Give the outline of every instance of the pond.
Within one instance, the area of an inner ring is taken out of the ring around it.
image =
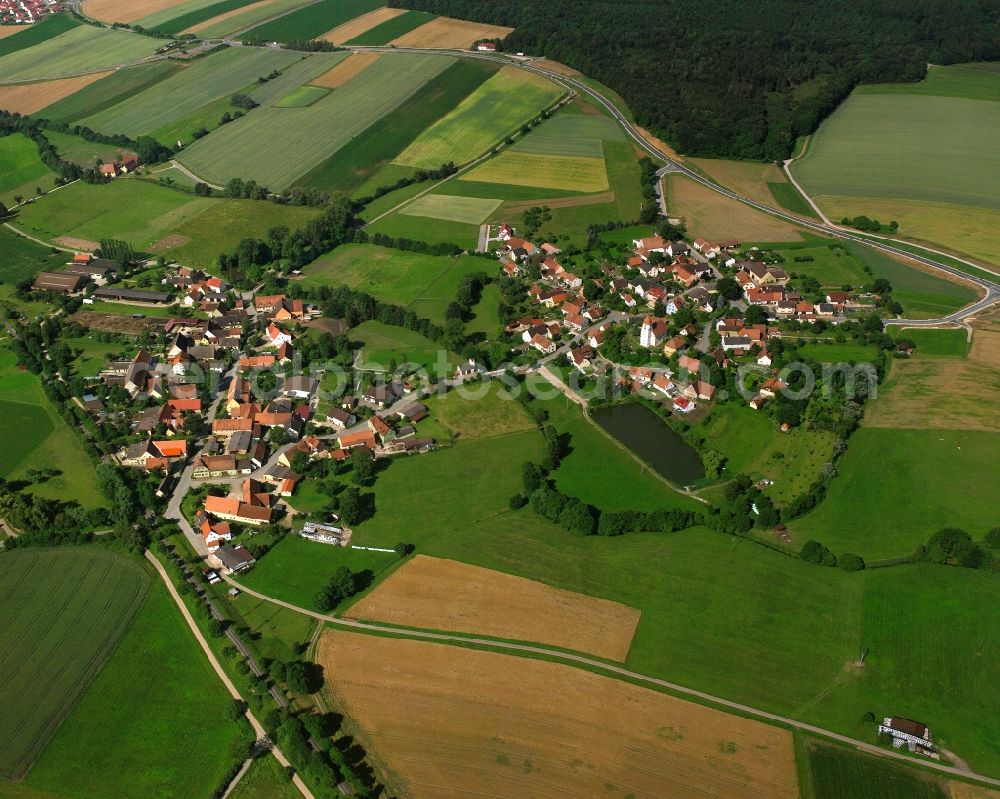
[[[681,486],[689,485],[705,475],[704,468],[697,451],[688,444],[653,411],[641,404],[624,404],[595,409],[591,414],[593,420],[620,442],[667,479]]]

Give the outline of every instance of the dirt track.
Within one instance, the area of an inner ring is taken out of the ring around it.
[[[613,799],[662,799],[666,797],[722,797],[729,799],[792,799],[798,796],[792,737],[786,730],[722,713],[686,701],[563,665],[429,643],[330,631],[320,640],[319,659],[330,679],[327,688],[358,726],[367,749],[383,760],[394,787],[412,799],[458,797],[539,799],[598,796]]]
[[[640,615],[639,611],[621,604],[551,587],[538,582],[454,561],[418,555],[393,573],[374,591],[351,608],[347,615],[354,618],[381,621],[399,625],[482,634],[510,639],[536,642],[584,652],[612,660],[625,661]]]

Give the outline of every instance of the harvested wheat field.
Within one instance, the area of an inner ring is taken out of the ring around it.
[[[361,742],[382,762],[391,789],[412,799],[460,797],[539,799],[598,796],[613,799],[663,799],[667,797],[723,797],[727,799],[794,799],[798,795],[792,736],[788,731],[731,715],[630,684],[560,664],[419,641],[328,631],[320,640],[318,657],[330,679],[326,688],[357,726]]]
[[[407,626],[470,633],[545,644],[584,652],[612,660],[625,661],[641,612],[618,603],[556,588],[535,581],[449,560],[418,555],[394,572],[371,593],[349,609],[348,616]]]
[[[560,75],[569,76],[576,76],[581,74],[579,71],[560,62],[545,58],[534,60],[533,63],[534,65]]]
[[[950,799],[1000,799],[1000,791],[996,791],[983,786],[973,785],[956,781],[949,781],[946,785]]]
[[[391,41],[391,45],[403,47],[456,49],[467,48],[479,40],[504,38],[512,32],[514,28],[479,23],[445,17],[438,17]]]
[[[327,72],[310,82],[311,85],[328,88],[337,88],[345,84],[355,77],[379,58],[381,54],[376,52],[356,52],[339,62]]]
[[[185,0],[86,0],[82,5],[83,13],[94,19],[109,23],[119,22],[131,23],[181,4]]]
[[[737,239],[745,242],[762,241],[772,242],[783,241],[800,241],[801,237],[792,224],[755,210],[747,205],[728,198],[683,177],[669,176],[667,182],[668,211],[671,217],[678,216],[685,220],[691,236],[725,240]]]
[[[16,33],[26,29],[26,27],[22,25],[0,25],[0,39],[3,39]]]
[[[975,327],[972,342],[968,356],[969,360],[976,363],[1000,369],[1000,328],[989,326]]]
[[[0,109],[27,115],[32,114],[80,90],[90,84],[111,74],[111,70],[86,75],[35,83],[4,86],[0,86]]]
[[[691,158],[689,163],[705,172],[720,184],[743,196],[771,206],[777,203],[767,183],[786,183],[787,180],[782,170],[772,162],[761,163],[757,162],[701,158]]]
[[[405,9],[383,7],[362,15],[341,25],[318,38],[336,44],[342,44],[395,17],[405,13]]]

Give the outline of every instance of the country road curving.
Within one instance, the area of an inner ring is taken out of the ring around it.
[[[270,596],[252,589],[224,574],[224,580],[246,594],[281,607],[333,625],[360,632],[414,639],[419,639],[454,645],[470,645],[483,648],[537,656],[621,678],[637,683],[665,689],[680,696],[703,701],[761,720],[786,726],[845,744],[874,755],[893,759],[942,773],[1000,787],[1000,780],[968,770],[929,761],[917,760],[907,755],[791,718],[783,716],[664,680],[629,670],[623,667],[587,656],[540,646],[486,638],[395,627],[322,614]]]

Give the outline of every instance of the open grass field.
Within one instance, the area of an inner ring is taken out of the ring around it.
[[[879,352],[874,345],[862,345],[851,343],[823,342],[813,342],[799,346],[799,352],[805,357],[823,363],[871,363]]]
[[[436,17],[411,31],[398,37],[391,42],[393,46],[450,49],[463,49],[482,39],[504,38],[514,29],[496,25],[492,25],[444,17]]]
[[[353,138],[401,104],[427,82],[447,68],[454,60],[448,57],[400,54],[379,59],[352,81],[308,108],[283,109],[274,107],[262,108],[198,141],[178,157],[181,162],[195,173],[215,182],[223,183],[234,175],[253,179],[275,190],[287,187],[322,163]],[[268,157],[274,141],[281,139],[285,157],[278,159]]]
[[[471,250],[477,245],[480,225],[413,215],[406,215],[398,212],[376,222],[369,227],[371,233],[380,233],[399,238],[405,238],[433,243],[447,243]]]
[[[135,178],[121,178],[109,184],[98,185],[79,182],[46,196],[19,210],[15,223],[21,230],[44,240],[67,237],[96,241],[106,238],[126,239],[139,248],[149,247],[220,200],[201,198]]]
[[[942,96],[995,101],[1000,101],[1000,83],[997,79],[998,72],[996,62],[986,62],[951,65],[947,66],[929,65],[925,78],[918,83],[878,84],[861,84],[856,89],[857,94],[874,94],[878,95],[893,94]]]
[[[544,798],[570,795],[646,799],[668,796],[710,795],[743,798],[791,799],[799,794],[790,733],[564,665],[416,641],[361,637],[356,634],[330,631],[320,640],[319,659],[331,677],[326,688],[360,729],[359,737],[384,765],[394,790],[415,798],[497,792]]]
[[[118,646],[50,742],[22,785],[33,793],[42,791],[44,796],[71,796],[75,799],[102,799],[110,795],[127,799],[141,799],[152,796],[177,799],[203,795],[206,786],[219,784],[233,760],[230,751],[232,744],[251,735],[248,726],[225,718],[231,699],[192,636],[164,587],[155,583]]]
[[[474,257],[462,256],[457,258],[433,256],[363,244],[344,245],[321,257],[307,267],[302,279],[303,285],[346,285],[370,294],[377,298],[409,307],[421,317],[443,324],[446,306],[455,299],[459,283],[463,277],[474,272],[487,271],[488,263]]]
[[[501,296],[498,283],[492,283],[483,288],[480,301],[473,309],[474,318],[465,324],[467,334],[481,333],[487,340],[491,340],[499,334],[501,327],[501,322],[498,311],[498,304],[501,300]]]
[[[812,787],[816,797],[824,799],[851,799],[858,796],[859,787],[864,786],[865,794],[882,799],[947,799],[947,795],[937,781],[915,770],[875,757],[840,747],[810,741],[807,745],[808,767],[811,773]]]
[[[50,250],[15,234],[8,229],[0,227],[0,249],[3,253],[3,258],[0,264],[0,283],[12,286],[23,280],[32,279],[39,271],[51,271],[61,268],[67,261],[66,253],[54,253]]]
[[[198,110],[207,104],[245,90],[253,85],[259,75],[265,75],[276,69],[284,69],[300,58],[298,54],[265,48],[228,48],[223,51],[199,60],[143,91],[131,94],[113,106],[81,119],[80,123],[98,131],[135,136],[155,131]]]
[[[219,38],[240,32],[260,24],[265,21],[305,5],[308,0],[264,0],[248,3],[243,0],[231,0],[231,2],[220,3],[211,9],[222,12],[211,17],[191,23],[181,33],[193,33],[201,38]]]
[[[822,541],[836,553],[855,552],[869,561],[909,555],[936,531],[949,525],[966,529],[978,539],[991,527],[997,494],[992,465],[1000,440],[1000,433],[953,429],[937,429],[935,416],[925,415],[920,429],[894,429],[865,426],[852,437],[848,450],[838,463],[839,476],[833,481],[823,502],[815,510],[788,525],[798,546],[811,538]],[[871,413],[878,418],[878,401]],[[947,479],[951,474],[961,479]]]
[[[310,640],[315,622],[312,618],[245,594],[234,598],[227,595],[223,601],[228,605],[233,617],[241,620],[254,633],[254,648],[266,657],[289,661],[297,659]]]
[[[55,147],[61,158],[71,161],[85,167],[92,167],[98,159],[104,162],[111,162],[121,159],[125,153],[124,149],[113,145],[91,142],[74,135],[47,130],[44,135],[47,140]]]
[[[15,204],[13,199],[17,194],[26,197],[35,196],[35,186],[48,190],[52,188],[56,174],[41,161],[36,143],[22,134],[13,134],[0,138],[0,200],[9,208]]]
[[[94,82],[109,76],[111,72],[97,72],[86,75],[35,83],[0,86],[0,108],[25,115],[30,115],[79,91]]]
[[[603,157],[576,157],[552,155],[533,155],[508,150],[476,167],[464,176],[467,180],[488,183],[501,183],[593,193],[608,190],[608,178]]]
[[[404,328],[386,325],[380,322],[372,320],[364,322],[351,330],[349,335],[352,341],[360,342],[363,346],[361,368],[381,371],[388,370],[394,360],[398,366],[408,363],[420,366],[432,373],[452,374],[454,365],[460,360],[458,356],[448,352],[424,336]]]
[[[347,614],[353,618],[379,621],[401,626],[453,631],[540,643],[583,652],[611,660],[624,661],[640,616],[639,611],[620,604],[554,588],[541,583],[453,561],[417,555],[395,571],[374,590],[350,608]]]
[[[581,158],[604,158],[603,141],[626,141],[626,136],[620,127],[609,117],[569,113],[565,112],[556,115],[535,128],[525,137],[519,140],[509,151],[532,155],[561,156]]]
[[[776,206],[789,210],[802,216],[818,219],[819,216],[802,194],[792,183],[784,183],[769,183],[768,187]]]
[[[996,412],[1000,398],[1000,358],[981,359],[972,354],[965,359],[966,340],[964,330],[903,330],[897,337],[910,338],[910,332],[926,334],[913,336],[917,349],[912,359],[894,361],[888,378],[880,389],[878,401],[872,404],[863,424],[870,427],[920,429],[927,426],[929,419],[935,427],[959,431],[981,431],[1000,434],[1000,420]],[[981,347],[990,340],[1000,343],[1000,332],[978,329],[974,333],[973,348]]]
[[[231,794],[231,799],[298,799],[301,795],[277,761],[273,756],[267,756],[256,759],[250,769]]]
[[[478,225],[492,213],[501,204],[501,200],[469,198],[432,193],[423,195],[400,210],[400,214],[411,216],[420,216],[449,221]]]
[[[5,81],[40,80],[65,77],[79,73],[102,70],[122,64],[137,61],[152,55],[159,45],[157,40],[129,32],[99,28],[89,25],[80,25],[60,35],[25,49],[0,57],[0,73]],[[14,42],[19,38],[15,36],[3,41]]]
[[[414,173],[413,168],[391,163],[421,132],[448,114],[465,98],[499,69],[495,64],[459,59],[426,83],[398,106],[347,143],[329,158],[298,180],[296,184],[334,191],[357,190],[357,196],[365,196],[381,185],[392,185],[400,177]],[[372,66],[371,53],[358,53],[337,65],[328,75],[332,77],[340,70],[353,70],[352,62],[362,59],[366,66],[355,75],[364,80],[363,72]]]
[[[897,340],[904,339],[912,342],[916,348],[915,356],[919,358],[933,357],[964,358],[968,353],[970,345],[967,332],[962,328],[940,328],[942,329],[889,326],[886,331]],[[979,327],[975,335],[987,340],[997,337],[997,332]],[[994,365],[1000,366],[1000,361]]]
[[[809,431],[797,428],[783,434],[775,426],[771,419],[754,411],[745,404],[730,403],[716,408],[696,431],[704,437],[704,447],[721,452],[727,459],[722,476],[730,479],[744,472],[755,479],[769,479],[774,482],[766,491],[779,505],[786,503],[803,493],[818,476],[823,465],[833,458],[834,437],[831,433]]]
[[[847,248],[837,243],[819,239],[813,239],[799,244],[791,244],[774,248],[786,259],[782,266],[791,274],[801,278],[811,277],[817,280],[822,287],[837,289],[844,285],[859,287],[872,281],[864,270],[864,263]],[[800,261],[795,258],[808,258],[808,261]]]
[[[869,265],[875,277],[888,279],[893,288],[893,297],[903,305],[906,316],[913,318],[934,318],[948,314],[974,301],[980,295],[973,287],[957,280],[946,279],[937,274],[932,274],[912,264],[895,259],[864,245],[851,242],[846,245],[850,251]]]
[[[689,235],[708,239],[754,241],[800,241],[801,236],[792,224],[765,214],[736,201],[730,199],[683,177],[671,176],[664,181],[667,191],[667,200],[669,213],[685,219]]]
[[[285,42],[305,41],[319,38],[331,29],[372,11],[380,6],[382,0],[322,0],[254,28],[247,32],[241,37],[244,41]]]
[[[118,70],[69,96],[44,107],[38,112],[37,116],[56,121],[74,121],[97,113],[114,105],[132,94],[139,93],[183,69],[179,64],[166,61],[158,61],[151,63]]]
[[[408,10],[404,13],[394,16],[372,27],[350,40],[347,44],[368,46],[385,45],[416,29],[435,18],[435,15],[422,11]]]
[[[45,498],[77,502],[88,508],[107,506],[98,484],[94,469],[77,434],[68,427],[45,395],[38,377],[19,368],[12,353],[0,349],[0,400],[6,413],[0,417],[0,434],[9,442],[0,461],[0,475],[10,480],[28,479],[27,469],[56,469],[58,474],[45,482],[28,486],[24,490]]]
[[[465,163],[478,157],[509,133],[514,131],[560,97],[563,91],[555,84],[542,77],[506,66],[461,102],[452,113],[429,128],[420,136],[396,159],[397,163],[416,167],[435,168],[446,162]]]
[[[0,58],[15,52],[34,47],[73,29],[82,24],[69,14],[53,14],[40,22],[29,26],[3,26],[4,35],[0,37]],[[4,74],[4,80],[8,77]]]
[[[460,392],[452,391],[442,396],[438,394],[429,398],[425,402],[431,416],[440,428],[449,438],[462,441],[522,432],[534,429],[535,425],[521,403],[510,397],[498,381],[467,387]]]
[[[312,81],[310,85],[332,89],[338,88],[356,77],[382,55],[377,52],[356,52],[339,62],[335,66]]]
[[[339,45],[343,44],[392,19],[406,13],[406,9],[380,7],[358,16],[333,28],[318,38]]]
[[[301,607],[313,608],[315,594],[328,584],[334,573],[341,566],[346,566],[355,572],[370,571],[378,578],[398,564],[398,557],[394,554],[331,546],[309,541],[298,536],[289,534],[279,542],[246,574],[239,579],[256,590],[285,600]]]
[[[286,108],[304,108],[310,106],[330,93],[330,89],[318,86],[308,85],[302,85],[280,99],[275,105],[275,107]]]
[[[28,550],[0,555],[0,574],[4,588],[0,597],[0,609],[6,621],[0,635],[0,660],[5,676],[0,692],[4,723],[0,729],[0,775],[17,780],[23,776],[106,660],[142,602],[150,580],[137,563],[111,553],[94,549],[66,549]]]

